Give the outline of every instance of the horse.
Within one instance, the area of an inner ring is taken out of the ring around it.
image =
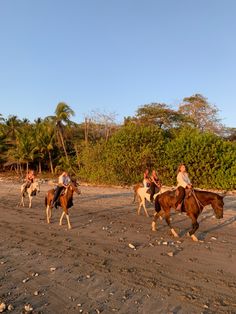
[[[198,239],[194,234],[199,227],[199,223],[197,221],[198,217],[203,210],[206,205],[211,205],[214,211],[216,219],[220,219],[223,218],[223,209],[224,203],[223,199],[225,195],[223,196],[216,193],[207,191],[193,189],[185,198],[184,201],[184,206],[183,210],[189,217],[192,221],[192,229],[188,233],[194,241],[198,241]],[[178,190],[167,191],[157,196],[155,203],[155,212],[154,217],[152,223],[152,231],[156,231],[156,222],[159,216],[161,209],[165,212],[165,219],[174,237],[178,237],[177,233],[171,225],[170,220],[170,214],[171,208],[176,209],[176,192]]]
[[[133,204],[135,201],[137,196],[138,196],[138,200],[139,204],[137,210],[137,214],[140,215],[141,208],[142,206],[144,210],[147,217],[149,217],[149,216],[148,212],[146,208],[145,201],[146,199],[148,202],[152,202],[150,200],[150,194],[148,193],[147,192],[149,188],[145,187],[140,183],[138,183],[133,187],[134,193],[134,197]],[[161,193],[161,188],[156,194],[154,194],[153,198],[155,201],[156,196]]]
[[[33,207],[32,206],[32,199],[36,194],[40,192],[40,184],[38,180],[34,181],[36,182],[31,183],[31,185],[27,188],[25,188],[25,184],[24,182],[21,186],[21,199],[19,205],[24,207],[25,206],[24,202],[24,198],[26,195],[27,194],[29,198],[29,208]]]
[[[64,215],[66,215],[66,217],[68,225],[68,229],[72,229],[70,222],[68,209],[73,206],[73,193],[76,192],[77,194],[81,194],[81,192],[78,187],[76,182],[71,182],[67,187],[62,195],[61,193],[58,199],[57,204],[57,205],[62,207],[63,211],[61,216],[60,219],[59,224],[61,227]],[[52,203],[54,196],[54,189],[50,189],[47,193],[45,197],[46,215],[47,219],[47,223],[50,223],[50,219],[52,215],[52,207],[53,209]]]

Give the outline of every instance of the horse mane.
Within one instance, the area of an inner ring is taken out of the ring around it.
[[[211,191],[204,190],[198,189],[194,189],[196,188],[192,189],[195,190],[193,191],[202,195],[204,194],[209,195],[216,196],[214,197],[218,196],[216,197],[221,198],[223,199],[225,195],[221,195],[218,193]]]

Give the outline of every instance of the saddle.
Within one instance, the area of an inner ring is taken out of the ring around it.
[[[192,194],[193,193],[193,189],[191,188],[192,189],[187,189],[186,187],[185,192],[185,198],[189,198]],[[178,187],[175,191],[175,196],[178,197],[179,193]]]
[[[185,198],[189,198],[192,194],[193,193],[193,189],[185,189]]]

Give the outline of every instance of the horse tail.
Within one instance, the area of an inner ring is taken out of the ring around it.
[[[47,194],[45,197],[45,206],[49,205],[46,203],[48,203],[47,200]]]
[[[135,184],[133,187],[134,192],[134,196],[133,203],[135,203],[137,195],[137,191],[139,187],[139,184]]]
[[[135,203],[137,195],[137,191],[134,187],[134,194],[133,199],[133,203]]]
[[[136,183],[133,187],[134,194],[133,203],[135,203],[137,195],[137,191],[139,187],[140,188],[142,186],[139,182],[137,185]]]
[[[155,210],[158,214],[161,210],[161,206],[159,200],[160,195],[157,195],[156,199],[155,200]]]

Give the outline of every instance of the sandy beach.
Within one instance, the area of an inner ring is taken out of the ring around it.
[[[158,232],[151,232],[151,217],[147,218],[144,214],[137,216],[137,203],[133,204],[133,192],[131,188],[100,187],[81,186],[81,195],[74,196],[74,205],[70,210],[72,229],[68,231],[65,219],[63,226],[58,226],[62,208],[54,209],[51,224],[46,223],[44,200],[45,192],[51,188],[46,181],[41,186],[41,191],[33,200],[32,208],[18,206],[20,195],[20,182],[0,180],[0,235],[0,302],[6,306],[4,312],[19,313],[87,313],[92,314],[107,313],[156,313],[236,313],[236,196],[230,195],[225,197],[224,219],[216,220],[212,208],[206,207],[199,218],[200,227],[196,234],[201,241],[193,242],[185,233],[190,229],[191,221],[185,214],[172,213],[173,225],[180,234],[180,238],[174,238],[164,220],[158,223]],[[154,212],[153,205],[149,204],[148,209],[151,216]],[[25,199],[27,206],[29,200]]]

